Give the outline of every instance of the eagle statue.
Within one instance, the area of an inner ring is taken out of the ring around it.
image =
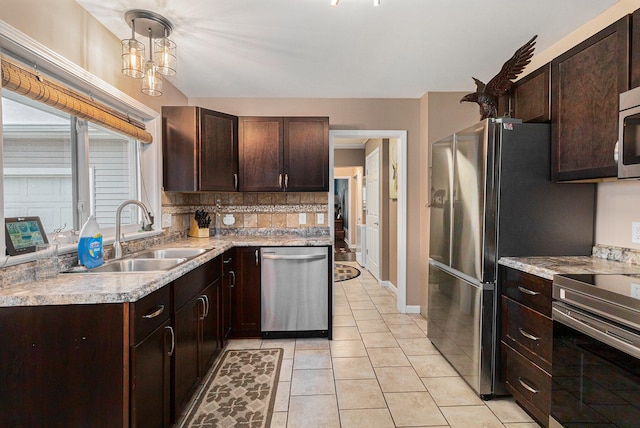
[[[480,109],[481,119],[497,117],[497,102],[498,98],[505,94],[513,84],[513,80],[524,70],[525,66],[529,64],[532,57],[535,46],[536,34],[530,40],[517,50],[514,54],[502,67],[499,73],[486,84],[474,77],[472,77],[476,85],[476,92],[465,95],[459,102],[474,102],[478,104]]]

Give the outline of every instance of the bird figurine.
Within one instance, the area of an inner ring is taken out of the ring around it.
[[[513,80],[524,70],[525,66],[529,64],[532,57],[535,46],[536,34],[530,40],[517,50],[511,58],[505,62],[499,73],[486,84],[474,77],[472,77],[476,85],[476,92],[465,95],[459,102],[474,102],[479,105],[481,120],[488,118],[495,118],[497,114],[497,102],[498,98],[505,94],[513,84]]]

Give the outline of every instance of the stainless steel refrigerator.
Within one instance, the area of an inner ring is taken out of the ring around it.
[[[432,144],[430,160],[430,246],[428,300],[428,337],[434,345],[482,398],[504,393],[498,380],[500,365],[499,289],[497,284],[498,258],[505,256],[568,255],[591,255],[594,233],[595,184],[559,184],[550,182],[550,124],[523,124],[516,120],[503,118],[485,120]]]

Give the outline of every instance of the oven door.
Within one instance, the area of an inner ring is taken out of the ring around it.
[[[550,427],[570,426],[637,427],[640,419],[640,335],[636,332],[560,302],[554,302],[552,311],[554,330],[553,337],[551,415]]]

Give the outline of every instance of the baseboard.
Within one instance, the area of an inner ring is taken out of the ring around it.
[[[405,313],[418,314],[420,313],[420,305],[406,305],[405,308]]]
[[[398,294],[398,290],[396,286],[391,282],[387,280],[381,282],[381,286],[387,288],[395,294],[397,295]]]

